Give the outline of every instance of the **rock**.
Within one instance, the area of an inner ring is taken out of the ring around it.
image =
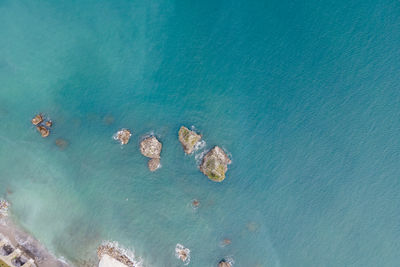
[[[208,152],[204,157],[202,163],[200,167],[200,170],[213,181],[220,182],[224,180],[225,178],[225,174],[227,170],[227,165],[231,163],[231,161],[225,152],[220,147],[216,146]]]
[[[201,135],[197,134],[196,132],[192,131],[187,128],[183,126],[181,126],[181,127],[178,134],[179,135],[179,139],[186,154],[190,154],[192,153],[197,142],[199,142],[201,139]]]
[[[119,140],[122,145],[126,144],[128,143],[130,138],[132,134],[131,133],[128,129],[123,129],[119,131],[113,136],[114,140]]]
[[[140,144],[140,148],[142,155],[143,155],[150,158],[160,158],[160,154],[162,149],[162,145],[161,142],[158,141],[156,137],[152,136],[143,140]]]
[[[60,138],[59,140],[58,138],[55,142],[57,146],[61,149],[65,149],[68,145],[68,141],[65,140]]]
[[[122,248],[120,248],[116,242],[108,242],[103,244],[98,248],[97,253],[99,260],[101,261],[104,256],[107,255],[113,259],[123,264],[128,267],[136,267],[138,266],[135,260],[129,255],[128,254],[129,252]],[[101,266],[121,266],[119,265],[111,265],[105,264]]]
[[[0,199],[0,218],[8,215],[8,210],[10,205],[9,204],[6,200]]]
[[[37,114],[31,121],[33,125],[37,125],[43,122],[43,116],[41,114]]]
[[[158,158],[153,158],[149,160],[148,163],[148,167],[151,172],[152,170],[152,172],[157,170],[160,166],[160,159]]]
[[[42,137],[46,137],[49,136],[50,131],[45,127],[43,126],[38,126],[36,127],[38,131],[39,131],[42,136]]]
[[[231,263],[228,262],[223,259],[223,260],[220,261],[218,265],[218,267],[231,267],[232,266]]]
[[[52,122],[53,121],[49,120],[45,122],[45,126],[50,127],[52,126]]]
[[[175,248],[175,256],[179,259],[185,263],[185,265],[189,264],[190,260],[190,250],[182,245],[181,244],[177,244]]]

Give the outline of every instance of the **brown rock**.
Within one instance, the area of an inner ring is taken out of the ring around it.
[[[33,125],[37,125],[43,122],[43,116],[41,114],[37,114],[31,121]]]
[[[39,131],[42,136],[42,137],[46,137],[49,136],[50,131],[45,127],[43,126],[38,126],[36,127],[38,131]]]
[[[160,166],[160,159],[158,158],[153,158],[149,160],[148,163],[148,167],[151,172],[152,170],[152,172],[157,170]]]
[[[160,158],[160,154],[162,149],[162,145],[161,142],[158,141],[156,137],[152,136],[143,140],[140,144],[140,148],[142,155],[143,155],[150,158]]]
[[[45,124],[47,127],[51,127],[52,126],[52,122],[53,121],[49,120],[45,122]]]
[[[113,136],[114,140],[119,140],[122,145],[126,144],[128,143],[130,138],[132,134],[131,133],[128,129],[123,129],[119,131]]]
[[[220,147],[216,146],[208,152],[204,157],[202,163],[200,167],[200,170],[213,181],[220,182],[224,180],[225,178],[225,174],[227,170],[227,165],[231,163],[231,161],[225,152]]]
[[[59,140],[58,138],[55,142],[57,146],[61,149],[65,149],[68,145],[68,141],[65,140],[60,138]]]
[[[201,139],[201,135],[197,134],[196,132],[192,131],[187,128],[183,126],[181,126],[181,127],[178,134],[179,138],[179,140],[186,154],[190,154],[192,153],[197,142],[199,142]]]
[[[218,265],[218,267],[231,267],[231,264],[230,263],[225,261],[226,260],[221,260]]]

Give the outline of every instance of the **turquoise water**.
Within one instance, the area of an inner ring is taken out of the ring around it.
[[[400,60],[400,7],[398,1],[165,1],[34,1],[0,0],[0,195],[10,200],[14,218],[57,255],[79,266],[96,261],[95,249],[102,240],[116,240],[142,258],[145,266],[183,266],[174,256],[175,244],[180,243],[192,250],[190,266],[214,267],[221,258],[229,256],[235,260],[235,266],[397,266],[400,261],[400,172],[398,166],[400,158]],[[206,141],[206,149],[218,144],[231,154],[232,161],[225,182],[215,184],[198,171],[196,155],[186,157],[176,137],[180,125],[195,126]],[[138,152],[141,137],[154,133],[163,143],[162,168],[153,174],[148,171],[145,158]],[[55,123],[48,139],[41,138],[29,121],[37,112],[45,112]],[[123,148],[111,138],[120,127],[133,130],[131,142]],[[69,144],[63,151],[54,144],[59,137],[67,140]],[[194,211],[189,203],[196,198],[202,204]],[[220,243],[225,237],[233,240],[229,246],[221,247]]]

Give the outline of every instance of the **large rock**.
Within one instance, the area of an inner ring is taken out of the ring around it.
[[[158,141],[156,137],[152,136],[142,140],[142,142],[140,144],[140,150],[142,154],[143,155],[150,158],[160,158],[160,154],[162,149],[162,145],[161,142]]]
[[[208,152],[204,157],[202,163],[200,167],[200,170],[213,181],[220,182],[224,180],[225,178],[225,174],[227,170],[227,165],[231,163],[231,161],[225,152],[220,147],[216,146]]]
[[[187,128],[183,126],[181,126],[181,127],[178,134],[179,136],[179,140],[181,143],[185,152],[185,153],[190,154],[192,153],[197,142],[199,142],[201,139],[201,135],[197,134],[196,132],[192,131]]]
[[[153,158],[149,160],[148,163],[148,167],[151,172],[152,170],[152,172],[157,170],[160,166],[160,159],[158,158]]]
[[[45,127],[43,126],[38,126],[36,127],[37,129],[40,133],[42,137],[46,137],[49,136],[50,131]]]
[[[118,140],[121,144],[122,145],[124,145],[128,143],[131,136],[132,136],[131,132],[127,129],[123,129],[119,131],[113,136],[114,140]]]
[[[44,120],[42,115],[41,114],[37,114],[31,121],[33,125],[36,125],[34,126],[38,125],[44,121],[42,120]]]

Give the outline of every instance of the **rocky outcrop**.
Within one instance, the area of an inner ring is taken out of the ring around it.
[[[99,247],[98,246],[97,254],[100,261],[101,261],[104,256],[107,255],[113,259],[123,264],[128,267],[134,267],[138,266],[138,265],[132,257],[129,257],[125,251],[119,247],[118,247],[117,243],[113,243],[107,242],[109,243],[105,243]]]
[[[213,181],[220,182],[224,180],[225,178],[225,174],[227,170],[227,165],[231,163],[231,161],[225,152],[220,147],[216,146],[208,152],[204,157],[202,163],[200,167],[200,170]]]
[[[118,140],[121,144],[122,145],[124,145],[128,143],[131,136],[132,136],[131,132],[127,129],[123,129],[119,131],[113,136],[114,140]]]
[[[179,140],[186,154],[191,154],[193,151],[197,142],[199,142],[201,139],[201,135],[197,134],[196,132],[192,131],[187,128],[183,126],[181,126],[181,127],[178,134],[179,136]]]
[[[37,114],[31,121],[33,125],[35,125],[37,130],[39,131],[43,138],[49,136],[50,132],[49,128],[52,126],[52,121],[48,119],[46,121],[42,114]]]
[[[151,172],[156,171],[161,166],[160,163],[160,155],[162,148],[162,143],[158,141],[157,137],[152,136],[148,137],[141,141],[140,146],[140,150],[143,156],[150,158],[148,162],[148,167]]]
[[[33,125],[36,125],[34,126],[38,125],[44,121],[42,120],[44,120],[42,115],[41,114],[37,114],[31,121]]]
[[[231,263],[228,262],[223,259],[223,260],[220,261],[218,265],[218,267],[231,267],[232,266]]]
[[[156,137],[153,136],[146,138],[140,143],[140,150],[143,156],[154,159],[155,158],[160,158],[160,154],[162,149],[162,145],[161,142],[158,141]]]
[[[37,129],[40,133],[42,137],[48,137],[50,132],[46,127],[42,126],[38,126],[36,127]]]

